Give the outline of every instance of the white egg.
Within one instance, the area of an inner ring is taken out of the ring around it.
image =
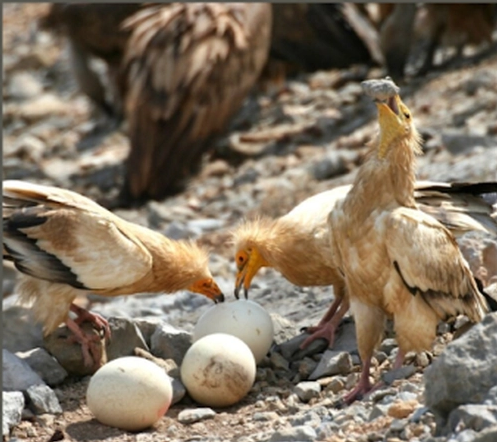
[[[191,397],[200,404],[216,407],[226,407],[236,403],[245,397],[250,390],[255,380],[256,370],[256,364],[252,352],[244,342],[234,336],[222,333],[215,333],[204,337],[195,342],[186,353],[181,366],[181,379]]]
[[[207,335],[214,333],[226,333],[237,337],[247,344],[253,353],[257,364],[259,363],[267,353],[273,341],[274,335],[273,323],[270,316],[264,308],[254,301],[248,300],[239,300],[232,302],[226,302],[214,305],[205,312],[199,319],[194,329],[193,336],[193,342]]]
[[[144,429],[154,424],[165,414],[171,404],[172,396],[172,387],[170,379],[163,369],[152,362],[142,358],[130,356],[116,359],[104,365],[92,376],[87,391],[87,405],[97,420],[106,425],[130,431],[136,431]]]

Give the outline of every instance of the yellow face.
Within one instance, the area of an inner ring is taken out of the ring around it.
[[[380,128],[380,136],[379,157],[381,158],[385,156],[392,142],[398,139],[408,137],[413,134],[413,129],[411,112],[402,101],[399,95],[396,95],[384,101],[377,101],[376,103],[378,110],[378,117]]]
[[[243,285],[245,298],[248,298],[248,291],[252,280],[262,266],[269,266],[269,263],[264,259],[256,248],[248,247],[248,248],[237,251],[235,255],[235,259],[237,267],[237,271],[235,287],[235,297],[239,299],[239,291]]]
[[[208,277],[198,280],[191,285],[188,289],[190,292],[201,294],[211,299],[216,303],[220,302],[224,302],[224,295],[213,278]]]

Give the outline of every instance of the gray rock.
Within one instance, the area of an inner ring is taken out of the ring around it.
[[[347,163],[343,155],[339,152],[335,151],[331,151],[324,157],[312,164],[310,172],[315,179],[319,181],[326,180],[345,173],[348,171]]]
[[[405,365],[395,370],[390,370],[382,374],[382,379],[387,385],[391,385],[395,380],[402,379],[406,379],[413,375],[416,371],[416,367],[412,365]]]
[[[210,408],[204,407],[205,408],[188,409],[181,411],[178,415],[178,421],[183,424],[190,424],[204,420],[212,418],[216,415],[216,412]]]
[[[393,349],[398,347],[398,345],[395,339],[391,338],[388,338],[383,340],[379,348],[379,352],[380,350],[388,355],[390,355]]]
[[[23,393],[19,391],[2,391],[2,433],[4,437],[9,435],[11,428],[18,424],[21,420],[22,412],[24,408],[25,402]]]
[[[32,98],[42,93],[43,89],[42,85],[34,75],[29,72],[16,72],[11,75],[7,90],[10,97],[14,99],[19,99],[23,100],[25,99]]]
[[[31,309],[15,305],[4,310],[2,316],[3,344],[3,348],[8,350],[13,353],[20,351],[26,351],[43,346],[42,328],[34,319]]]
[[[252,417],[253,421],[259,422],[274,421],[278,419],[279,419],[279,414],[274,411],[270,411],[266,412],[255,412]]]
[[[33,385],[27,389],[26,394],[30,401],[29,404],[33,411],[37,414],[45,414],[43,413],[55,414],[62,413],[62,410],[59,401],[53,390],[46,385]]]
[[[497,313],[487,314],[482,322],[473,327],[459,339],[450,343],[439,357],[425,371],[425,387],[426,405],[442,418],[446,418],[451,411],[459,405],[471,403],[481,403],[491,388],[497,384],[497,344]]]
[[[186,389],[180,379],[170,377],[173,391],[173,395],[171,404],[173,405],[177,403],[183,399],[186,394]]]
[[[473,404],[466,405],[461,405],[450,413],[448,420],[447,429],[450,431],[458,431],[461,429],[472,429],[476,431],[480,431],[485,428],[497,425],[497,406],[492,406]]]
[[[276,313],[269,313],[273,323],[274,333],[274,341],[276,345],[278,345],[291,339],[299,332],[295,324],[284,317]]]
[[[44,382],[40,376],[28,365],[29,364],[7,350],[3,349],[2,357],[3,359],[3,374],[2,378],[3,382],[3,391],[26,391],[30,386],[44,384]]]
[[[493,426],[488,428],[487,428],[476,434],[472,442],[495,442],[497,439],[497,426]]]
[[[275,351],[280,353],[287,361],[291,361],[300,360],[307,356],[322,352],[324,350],[328,347],[327,342],[323,339],[319,339],[312,342],[306,349],[302,350],[301,351],[300,346],[305,340],[309,335],[305,334],[301,334],[291,339],[276,346]]]
[[[172,359],[180,366],[183,359],[192,342],[192,338],[191,334],[167,324],[163,324],[157,328],[151,338],[151,353],[164,359]]]
[[[42,348],[36,348],[29,351],[15,353],[18,357],[28,363],[28,364],[43,380],[46,383],[50,386],[55,386],[64,381],[68,374],[66,370],[59,364],[55,358],[50,355],[47,351]]]
[[[106,342],[105,353],[106,351],[107,362],[121,357],[133,355],[135,348],[141,348],[148,351],[149,348],[138,326],[130,319],[118,317],[113,317],[108,319],[109,324],[111,331],[111,339]]]
[[[318,413],[313,410],[301,412],[289,418],[288,421],[292,426],[301,426],[305,425],[310,426],[314,428],[318,427],[321,423],[321,418]]]
[[[305,426],[300,426],[282,429],[278,430],[271,435],[269,442],[311,442],[316,440],[317,436],[315,429],[310,426],[304,425]]]
[[[494,147],[497,143],[493,137],[465,134],[455,130],[442,132],[442,143],[451,153],[457,155],[457,154],[466,153],[479,146],[482,147]]]
[[[372,421],[380,417],[385,416],[388,414],[389,405],[378,404],[380,403],[374,405],[369,415],[368,420],[368,421]]]
[[[484,399],[483,404],[486,405],[493,405],[497,406],[497,385],[496,385],[489,390]]]
[[[302,402],[307,402],[313,398],[319,397],[321,389],[320,383],[316,382],[300,382],[294,387],[294,391]]]
[[[158,328],[165,324],[164,319],[160,317],[152,317],[144,319],[140,318],[135,318],[134,322],[138,327],[145,341],[149,348],[151,347],[151,338],[157,329]]]
[[[270,360],[270,365],[275,369],[281,369],[286,371],[289,370],[289,363],[281,354],[276,352],[272,352],[270,355],[269,362]]]
[[[343,351],[327,350],[323,355],[317,367],[309,377],[310,380],[318,379],[325,376],[340,375],[345,375],[351,372],[352,366],[352,360],[350,354]]]
[[[416,409],[409,418],[410,421],[416,423],[420,421],[422,417],[428,413],[429,412],[429,408],[423,406]]]

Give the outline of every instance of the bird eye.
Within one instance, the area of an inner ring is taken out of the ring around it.
[[[410,114],[408,113],[404,113],[404,117],[407,119],[410,119]]]
[[[237,267],[240,269],[245,265],[248,259],[248,256],[246,252],[240,252],[236,255],[236,259]]]

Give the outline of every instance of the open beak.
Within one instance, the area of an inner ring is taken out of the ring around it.
[[[391,116],[392,112],[395,116],[399,116],[400,112],[400,95],[395,95],[388,98],[384,100],[375,99],[375,103],[378,109],[380,116]]]
[[[225,298],[222,292],[215,281],[211,278],[205,278],[207,279],[198,280],[188,288],[189,291],[203,295],[214,301],[216,303],[220,302],[224,302]]]

